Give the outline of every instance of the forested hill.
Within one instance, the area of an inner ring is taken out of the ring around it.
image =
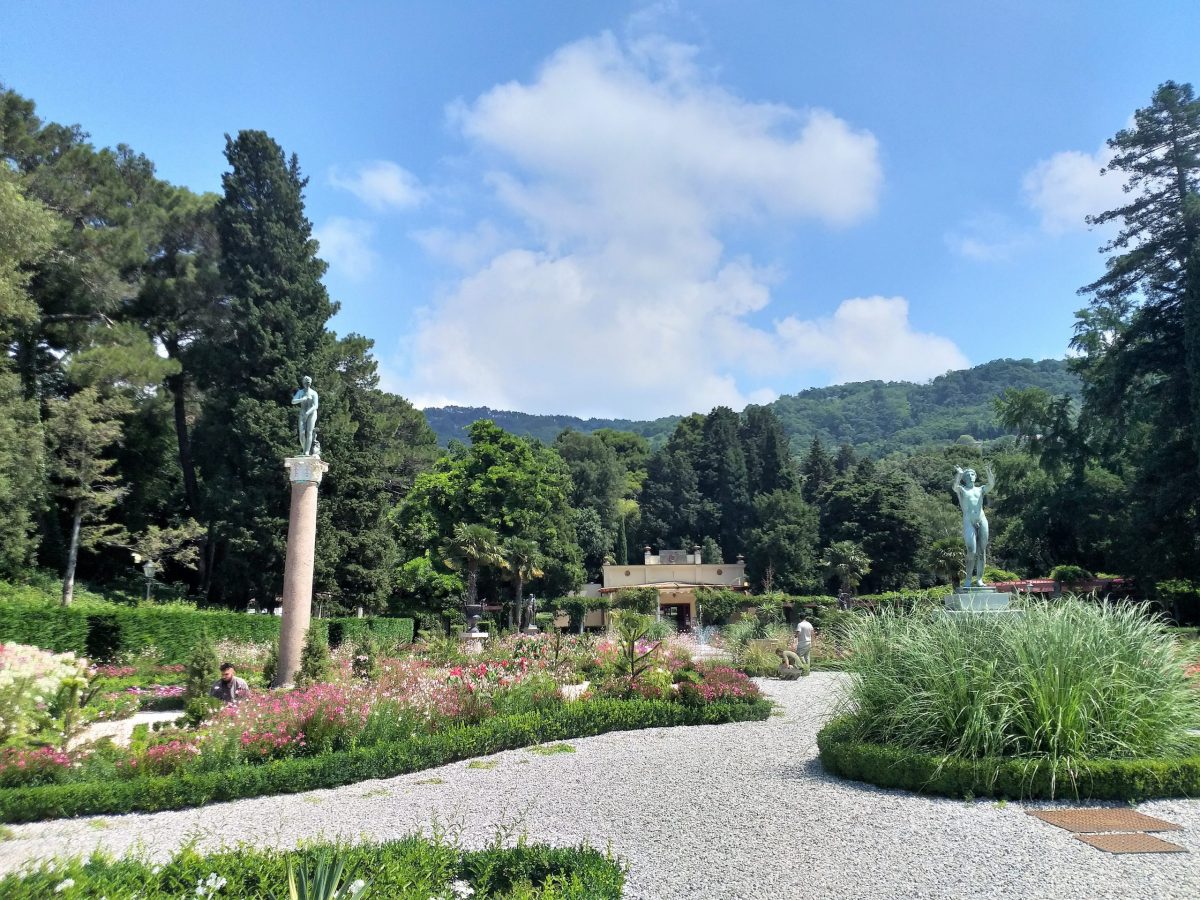
[[[1007,388],[1041,387],[1053,395],[1068,394],[1078,398],[1079,382],[1060,359],[1039,361],[1000,359],[966,370],[953,371],[925,383],[866,381],[812,389],[793,395],[785,395],[768,405],[781,420],[795,454],[801,454],[815,435],[829,446],[849,442],[859,451],[875,455],[937,443],[950,443],[966,433],[978,439],[998,438],[1003,432],[996,421],[991,401]],[[423,410],[443,446],[452,438],[465,439],[465,427],[478,419],[490,419],[509,432],[538,438],[548,444],[566,427],[587,433],[606,428],[639,433],[648,439],[652,447],[661,446],[679,421],[679,415],[649,421],[586,419],[564,415],[538,415],[516,412],[451,406]]]

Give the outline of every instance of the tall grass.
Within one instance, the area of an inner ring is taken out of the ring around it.
[[[1180,649],[1165,629],[1136,606],[1067,600],[1052,604],[1030,603],[1022,614],[937,614],[909,617],[885,614],[863,619],[850,634],[854,676],[848,700],[861,739],[921,751],[974,759],[994,757],[1041,758],[1070,766],[1072,760],[1165,757],[1194,751],[1195,739],[1187,731],[1200,726],[1200,692],[1190,686]]]

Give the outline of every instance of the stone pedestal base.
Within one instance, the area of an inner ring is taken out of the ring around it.
[[[539,634],[540,632],[537,626],[531,624],[522,629],[522,634],[529,636],[533,636]]]
[[[1009,611],[1010,595],[1005,592],[999,592],[990,586],[976,586],[960,587],[955,593],[945,597],[945,607],[947,611],[956,612],[986,612]]]
[[[489,638],[489,634],[485,632],[472,632],[463,632],[460,637],[463,644],[463,651],[468,655],[477,655],[483,652],[484,642]]]

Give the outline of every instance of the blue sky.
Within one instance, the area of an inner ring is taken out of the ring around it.
[[[224,132],[263,128],[298,157],[309,181],[307,207],[330,265],[327,284],[342,307],[333,327],[374,338],[385,386],[423,405],[450,402],[538,412],[643,417],[758,401],[817,385],[870,378],[918,380],[999,357],[1061,357],[1066,351],[1081,286],[1102,272],[1101,235],[1081,219],[1120,200],[1120,183],[1100,176],[1105,142],[1165,79],[1197,82],[1200,5],[1194,2],[854,2],[478,3],[70,3],[9,5],[0,35],[0,80],[36,101],[44,118],[82,124],[98,144],[128,143],[155,161],[162,177],[198,190],[219,190]]]

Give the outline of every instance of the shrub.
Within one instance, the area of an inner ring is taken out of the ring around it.
[[[1049,576],[1052,580],[1064,584],[1074,584],[1091,579],[1092,575],[1089,571],[1077,565],[1057,565],[1051,569]]]
[[[163,864],[136,858],[117,860],[104,856],[42,864],[26,873],[0,877],[0,895],[13,900],[35,900],[58,896],[59,886],[70,881],[69,897],[140,897],[146,900],[177,900],[180,896],[244,898],[248,900],[271,900],[288,896],[288,872],[316,874],[324,858],[327,871],[341,865],[343,897],[352,897],[348,887],[360,880],[367,886],[360,896],[393,900],[427,900],[432,897],[467,896],[468,889],[475,897],[538,897],[556,900],[615,900],[621,896],[625,870],[612,857],[588,848],[559,848],[521,843],[512,849],[495,846],[479,851],[463,851],[447,844],[416,836],[380,844],[318,845],[287,851],[244,847],[205,855],[188,846]]]
[[[81,688],[86,684],[87,661],[79,659],[72,653],[52,653],[33,646],[9,643],[0,645],[0,744],[22,745],[40,737],[46,737],[58,743],[68,737],[77,713]]]
[[[332,673],[332,662],[329,645],[322,629],[310,627],[307,632],[304,645],[301,652],[300,667],[296,677],[296,685],[301,686],[311,685],[328,680]]]
[[[1058,604],[1033,604],[1019,615],[933,615],[924,617],[866,616],[851,633],[854,678],[848,697],[858,738],[864,742],[973,760],[995,758],[1046,759],[1053,769],[1076,766],[1086,760],[1170,757],[1184,752],[1194,742],[1187,731],[1200,725],[1200,694],[1189,686],[1179,650],[1164,628],[1131,604],[1086,603],[1072,597]]]
[[[724,625],[736,610],[751,605],[752,601],[746,594],[726,589],[700,587],[696,591],[696,599],[700,609],[702,625]]]
[[[624,588],[616,592],[613,599],[613,607],[622,610],[627,610],[646,615],[655,615],[659,605],[659,597],[658,590],[653,587],[634,587],[632,588]]]
[[[213,643],[202,633],[193,646],[185,669],[185,701],[208,697],[212,686],[219,676],[219,662]]]
[[[955,797],[1004,797],[1016,799],[1054,799],[1065,795],[1096,800],[1139,801],[1162,797],[1194,797],[1200,794],[1200,740],[1178,757],[1145,759],[1085,760],[1054,766],[1049,759],[999,758],[967,759],[906,749],[859,740],[854,719],[845,715],[829,723],[818,733],[817,742],[822,764],[831,774],[880,786]]]

